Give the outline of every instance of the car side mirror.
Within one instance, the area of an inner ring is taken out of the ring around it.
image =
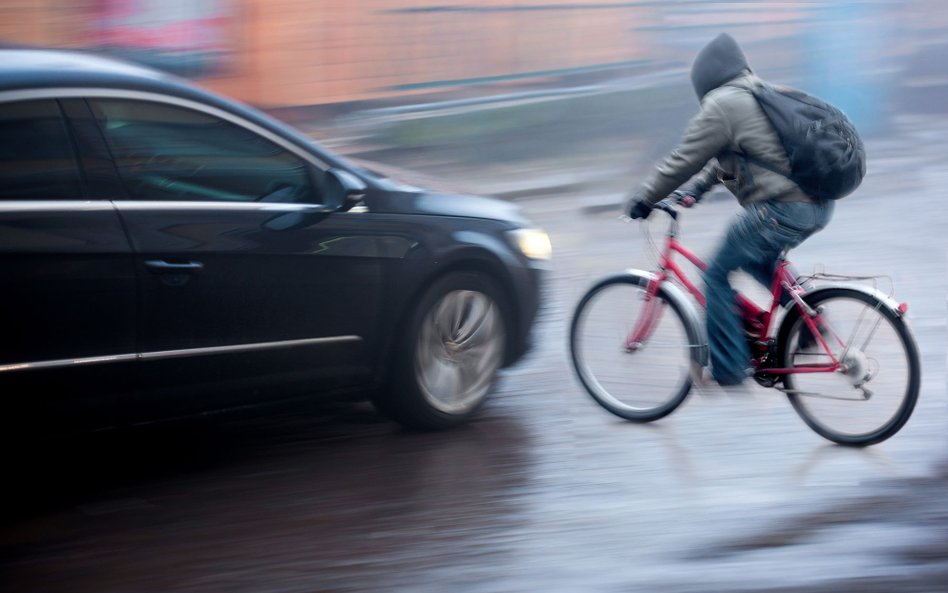
[[[331,169],[326,171],[323,186],[322,205],[312,205],[303,210],[281,213],[266,221],[263,226],[269,230],[276,231],[298,229],[316,223],[337,211],[348,211],[361,201],[367,189],[367,185],[360,179],[348,171],[341,169]]]
[[[326,171],[324,183],[324,196],[326,205],[341,211],[347,211],[362,201],[367,189],[366,183],[351,173],[342,169],[334,168]]]

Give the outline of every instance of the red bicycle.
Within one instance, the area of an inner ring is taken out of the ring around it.
[[[772,304],[765,310],[739,292],[737,298],[751,350],[755,379],[760,385],[781,390],[807,425],[823,437],[843,445],[865,446],[881,442],[898,432],[913,413],[920,386],[920,363],[916,343],[904,318],[908,307],[871,286],[840,282],[868,279],[818,274],[799,280],[791,271],[785,254],[781,255],[770,288]],[[705,297],[673,258],[677,253],[704,272],[706,264],[679,242],[678,210],[667,200],[654,207],[671,219],[655,272],[631,270],[595,282],[579,302],[572,318],[570,337],[571,358],[579,380],[592,397],[608,411],[629,421],[646,422],[663,418],[682,404],[690,391],[695,373],[707,365],[708,354],[706,338],[694,301],[704,307]],[[781,291],[787,291],[792,299],[779,321]]]

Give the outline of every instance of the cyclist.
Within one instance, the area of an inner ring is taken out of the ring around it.
[[[700,110],[690,121],[679,145],[655,167],[629,200],[628,213],[632,219],[647,218],[654,204],[673,193],[679,197],[690,196],[697,200],[715,184],[722,183],[738,200],[744,210],[730,225],[705,274],[707,306],[707,327],[712,377],[720,385],[737,385],[750,375],[750,353],[729,279],[730,272],[742,269],[769,287],[780,252],[798,245],[829,222],[833,211],[833,201],[811,198],[789,179],[752,161],[768,163],[778,170],[789,170],[789,160],[772,126],[751,92],[752,86],[759,83],[736,40],[722,32],[698,53],[692,67],[691,79],[700,102]]]

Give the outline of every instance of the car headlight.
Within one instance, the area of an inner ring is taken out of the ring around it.
[[[508,231],[514,243],[527,258],[538,260],[550,260],[552,256],[552,246],[548,234],[540,229],[525,228]]]

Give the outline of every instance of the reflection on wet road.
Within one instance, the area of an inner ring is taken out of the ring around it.
[[[835,447],[808,430],[780,393],[752,386],[746,394],[694,393],[674,415],[651,425],[628,424],[602,411],[584,393],[568,368],[566,322],[582,291],[598,276],[628,267],[648,267],[648,249],[636,226],[617,222],[612,212],[576,217],[569,197],[523,203],[529,214],[552,234],[557,259],[533,354],[504,375],[493,401],[476,424],[442,433],[411,434],[381,420],[363,405],[332,405],[208,419],[67,443],[42,457],[24,448],[5,488],[2,571],[3,591],[43,592],[436,591],[612,591],[859,590],[869,578],[887,592],[948,581],[948,511],[943,503],[944,401],[944,276],[922,274],[910,241],[867,246],[864,229],[879,225],[877,204],[886,197],[869,193],[861,202],[841,203],[833,225],[793,254],[801,270],[822,262],[835,271],[892,273],[901,298],[910,302],[912,323],[923,354],[923,385],[918,410],[900,435],[865,451]],[[711,201],[686,216],[684,240],[702,254],[708,251],[736,206],[728,201]],[[895,238],[939,231],[920,210],[885,224]]]

